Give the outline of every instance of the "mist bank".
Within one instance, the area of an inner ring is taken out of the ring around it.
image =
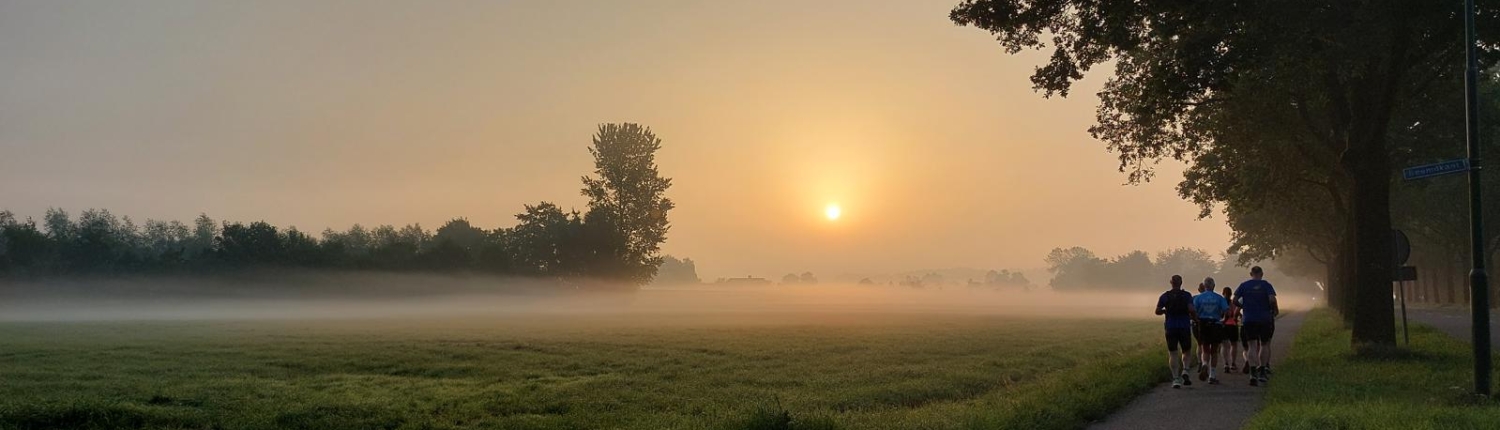
[[[663,318],[700,322],[726,320],[762,323],[818,317],[870,320],[928,315],[1018,316],[1052,318],[1160,318],[1151,313],[1159,293],[1125,292],[1069,292],[951,288],[915,288],[849,284],[733,286],[692,284],[673,287],[649,287],[628,291],[604,292],[591,289],[558,289],[556,284],[523,279],[356,274],[332,275],[312,273],[295,277],[225,280],[179,279],[76,281],[67,284],[5,285],[0,306],[0,321],[212,320],[443,319],[456,318],[617,318],[610,323],[635,323]],[[1316,300],[1312,295],[1284,294],[1281,299],[1285,308],[1311,307]]]
[[[395,272],[286,269],[261,269],[209,274],[91,276],[87,275],[0,280],[0,300],[17,301],[84,299],[126,300],[145,299],[394,299],[477,294],[521,296],[572,293],[586,288],[609,291],[636,288],[627,284],[596,280],[574,279],[569,280],[496,275],[481,273],[436,274]]]

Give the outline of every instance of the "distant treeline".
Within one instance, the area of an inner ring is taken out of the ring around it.
[[[589,198],[587,212],[567,211],[548,201],[526,206],[515,226],[490,229],[477,228],[464,218],[454,218],[432,232],[419,225],[365,227],[357,225],[342,231],[328,229],[315,236],[292,227],[280,228],[265,222],[219,222],[203,214],[191,222],[146,220],[143,225],[101,209],[86,210],[75,218],[61,209],[49,209],[40,223],[32,219],[19,220],[10,211],[0,211],[0,277],[29,277],[89,275],[208,273],[242,269],[293,268],[402,271],[471,272],[561,279],[580,283],[591,281],[612,285],[637,286],[651,281],[663,259],[657,253],[668,229],[667,213],[674,204],[663,195],[672,183],[659,175],[653,157],[661,142],[649,129],[635,124],[601,124],[589,150],[595,160],[595,176],[584,177],[582,194]]]
[[[1048,271],[1052,274],[1051,288],[1060,291],[1098,289],[1165,290],[1172,275],[1181,275],[1184,279],[1184,288],[1192,290],[1206,277],[1214,277],[1219,288],[1235,286],[1247,278],[1247,269],[1239,265],[1238,259],[1227,255],[1217,259],[1204,250],[1191,248],[1179,248],[1157,253],[1155,259],[1145,251],[1134,251],[1112,258],[1102,258],[1086,248],[1074,247],[1053,249],[1045,259]],[[1274,283],[1278,280],[1286,280],[1288,276],[1277,271],[1269,264],[1265,264],[1268,278]]]

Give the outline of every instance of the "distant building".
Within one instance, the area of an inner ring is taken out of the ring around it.
[[[741,278],[724,278],[719,280],[718,284],[733,286],[767,286],[772,284],[772,281],[762,278],[748,276]]]

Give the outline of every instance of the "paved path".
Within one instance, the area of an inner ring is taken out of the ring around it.
[[[1410,324],[1425,324],[1466,342],[1472,342],[1472,325],[1470,311],[1466,308],[1449,307],[1439,308],[1420,308],[1408,307],[1408,318]],[[1500,349],[1500,324],[1497,324],[1496,318],[1500,317],[1500,313],[1492,309],[1490,317],[1491,321],[1491,344],[1493,348]],[[1398,325],[1398,341],[1402,334]],[[1398,324],[1400,323],[1398,314]]]
[[[1093,430],[1136,429],[1163,429],[1182,430],[1203,429],[1222,430],[1242,427],[1261,407],[1265,387],[1252,387],[1248,385],[1248,375],[1238,374],[1221,377],[1221,385],[1214,386],[1196,380],[1196,373],[1192,385],[1173,390],[1168,382],[1139,397],[1124,408],[1102,421],[1088,427]],[[1306,313],[1296,312],[1284,316],[1277,321],[1276,333],[1271,343],[1271,363],[1274,368],[1283,361]],[[1163,344],[1161,364],[1166,365],[1167,358]],[[1211,417],[1216,419],[1185,419],[1189,417]],[[1276,383],[1274,374],[1269,384]]]

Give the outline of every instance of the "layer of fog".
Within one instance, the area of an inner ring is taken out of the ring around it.
[[[232,279],[112,279],[0,284],[0,321],[28,321],[316,319],[343,319],[585,316],[630,317],[664,316],[737,318],[763,320],[800,315],[819,315],[869,319],[928,314],[1084,318],[1161,318],[1151,312],[1159,293],[1074,292],[1060,293],[1043,288],[974,288],[958,286],[915,288],[896,286],[850,284],[646,287],[637,291],[597,292],[526,280],[483,277],[448,277],[367,273],[363,274],[266,274]],[[1309,294],[1293,293],[1280,296],[1284,308],[1307,308],[1317,301]]]

